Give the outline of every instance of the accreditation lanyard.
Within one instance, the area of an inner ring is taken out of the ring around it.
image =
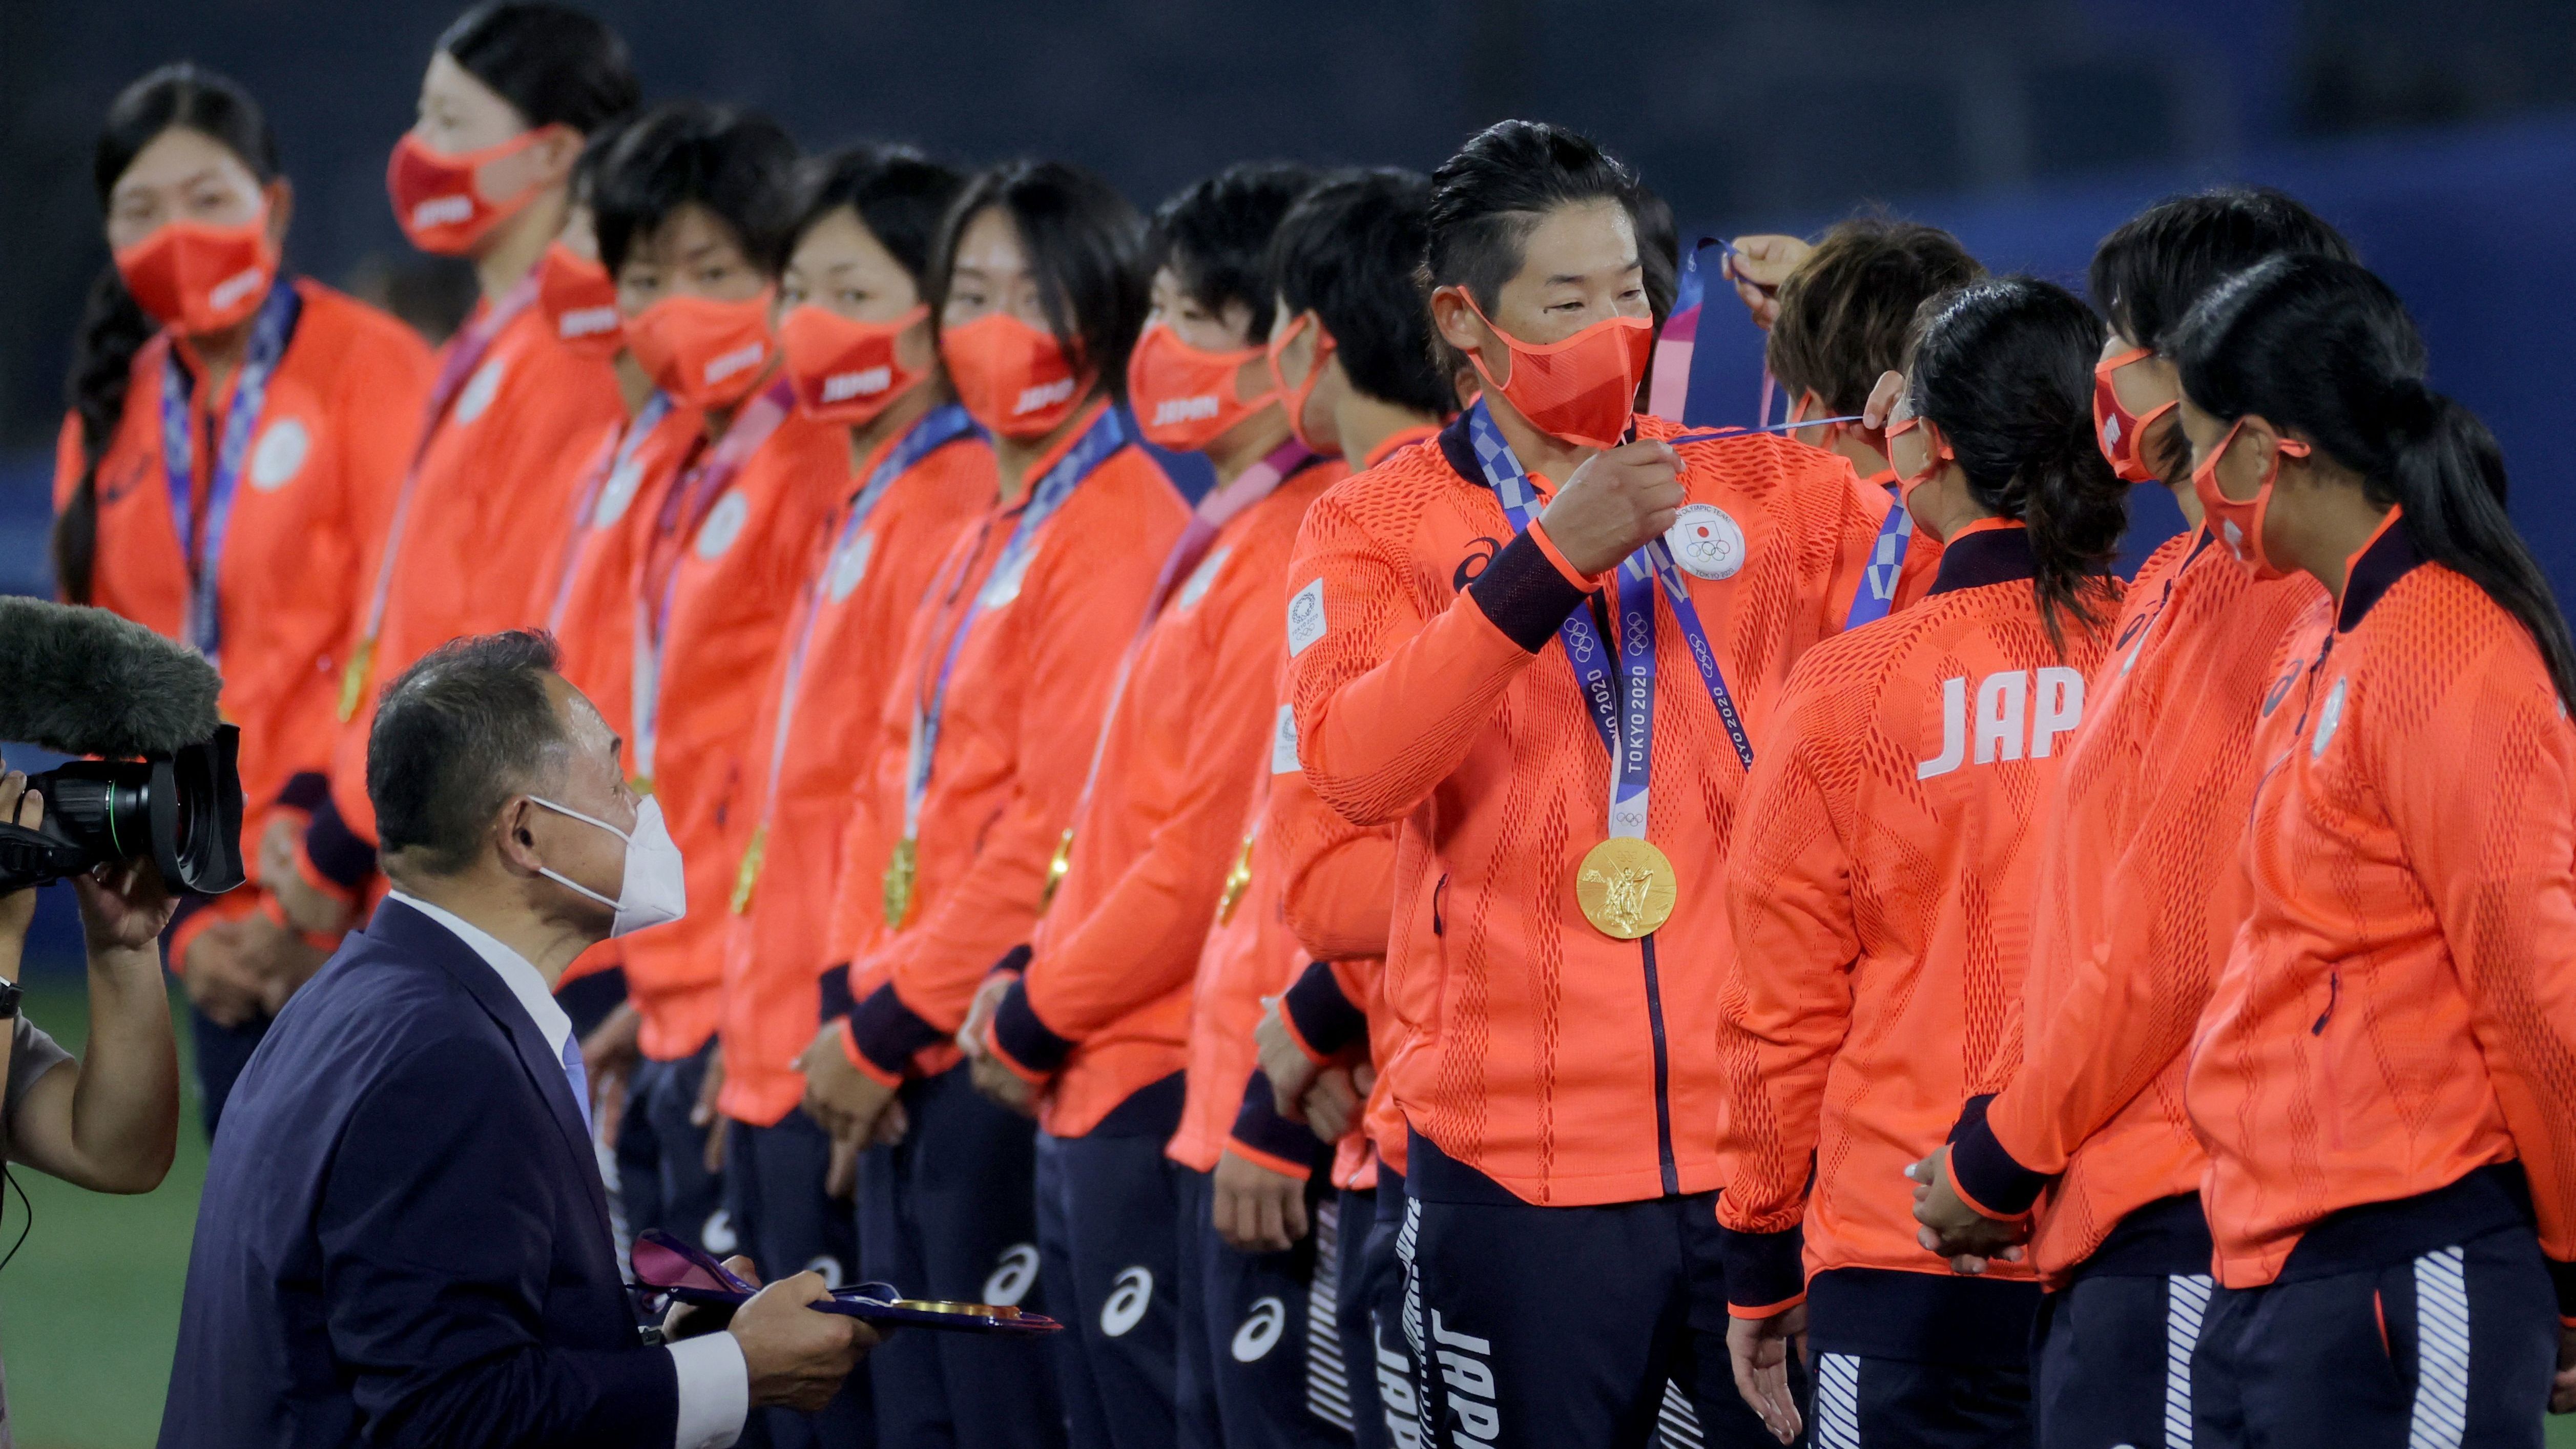
[[[777,809],[781,771],[792,733],[807,652],[831,578],[894,483],[937,449],[975,431],[975,424],[962,406],[951,402],[924,415],[893,443],[849,505],[848,512],[816,574],[802,590],[777,704],[766,776],[762,779],[762,812],[739,868],[731,907],[737,915],[746,910],[765,855],[765,841]]]
[[[576,501],[558,567],[557,586],[549,608],[546,627],[550,633],[560,633],[579,563],[591,534],[600,526],[596,516],[604,493],[633,462],[636,453],[666,417],[672,405],[670,397],[658,389],[649,396],[636,417],[629,421],[607,457],[585,482]]]
[[[783,378],[741,408],[722,437],[696,466],[690,468],[666,496],[647,555],[639,562],[631,672],[635,783],[638,793],[650,793],[657,758],[659,693],[672,611],[688,543],[751,456],[766,443],[793,408],[792,387]]]
[[[233,505],[263,408],[268,385],[295,329],[302,301],[291,281],[274,281],[255,318],[213,463],[201,526],[195,511],[195,437],[191,401],[193,380],[180,358],[175,338],[165,359],[161,396],[164,471],[172,513],[183,553],[188,589],[183,638],[211,663],[220,663],[220,570]]]
[[[1685,582],[1664,541],[1657,538],[1624,560],[1615,571],[1619,626],[1617,678],[1588,606],[1572,610],[1558,628],[1559,640],[1613,763],[1609,816],[1611,837],[1644,838],[1651,780],[1651,743],[1656,674],[1655,588],[1660,585],[1743,767],[1749,773],[1754,761],[1749,738]],[[1539,513],[1534,487],[1480,399],[1468,412],[1470,437],[1481,467],[1516,532],[1526,532]]]
[[[1128,442],[1116,408],[1106,408],[1063,458],[1039,480],[996,561],[961,612],[943,650],[941,665],[926,695],[917,687],[906,762],[903,838],[908,842],[918,841],[921,808],[927,792],[949,686],[967,638],[999,581],[1011,578],[1035,544],[1037,531],[1101,463]],[[971,553],[960,560],[960,570],[971,569]],[[962,587],[963,576],[948,587]]]
[[[418,441],[399,490],[383,542],[360,641],[344,673],[338,715],[344,723],[354,717],[364,697],[418,483],[423,459],[466,381],[475,374],[497,336],[538,298],[538,277],[533,269],[480,316],[469,320],[453,342],[431,388]]]
[[[1172,593],[1199,564],[1225,524],[1276,490],[1285,480],[1319,460],[1319,454],[1291,438],[1229,482],[1211,489],[1201,500],[1164,561],[1142,617],[1121,658],[1102,718],[1086,777],[1071,818],[1078,821],[1096,786],[1113,722],[1138,655]],[[1058,859],[1051,867],[1051,878],[1060,877],[1072,838],[1070,825],[1059,845]]]

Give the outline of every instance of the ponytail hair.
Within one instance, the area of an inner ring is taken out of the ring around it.
[[[2351,261],[2313,254],[2273,257],[2229,278],[2203,297],[2171,333],[2166,349],[2177,361],[2183,391],[2198,407],[2226,423],[2256,413],[2277,429],[2297,434],[2362,478],[2365,496],[2374,504],[2398,507],[2407,538],[2421,558],[2440,562],[2469,578],[2529,630],[2563,702],[2576,706],[2576,646],[2546,578],[2506,512],[2507,477],[2500,449],[2485,425],[2469,409],[2424,385],[2428,353],[2396,293],[2371,272]]]
[[[58,591],[73,603],[88,603],[91,599],[97,539],[97,469],[122,416],[135,355],[160,328],[132,298],[112,262],[90,288],[66,386],[66,403],[80,427],[82,474],[55,522],[50,544]],[[93,154],[93,181],[103,212],[117,184],[141,152],[166,131],[182,126],[200,133],[229,149],[264,187],[279,174],[276,145],[258,104],[238,82],[184,60],[154,69],[125,88],[110,105]]]
[[[2052,283],[2017,275],[1980,281],[1926,300],[1913,328],[1907,372],[1914,411],[1940,429],[1980,506],[2025,525],[2036,563],[2034,590],[2050,642],[2063,656],[2066,619],[2095,635],[2105,630],[2111,595],[2107,575],[2125,524],[2126,487],[2111,470],[2094,439],[2090,412],[2094,365],[2106,337],[2102,321],[2074,294]]]

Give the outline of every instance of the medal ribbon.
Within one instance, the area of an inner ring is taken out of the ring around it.
[[[1559,640],[1614,764],[1609,816],[1612,837],[1644,838],[1650,784],[1652,719],[1656,678],[1654,592],[1659,584],[1743,767],[1749,773],[1754,759],[1748,736],[1682,575],[1663,540],[1657,538],[1623,561],[1615,572],[1621,636],[1619,679],[1614,684],[1609,655],[1587,607],[1572,610],[1558,628]],[[1482,469],[1516,532],[1525,532],[1539,513],[1534,487],[1480,399],[1468,412],[1470,436]]]
[[[374,651],[388,605],[395,567],[405,534],[424,456],[467,379],[475,372],[501,331],[538,299],[538,273],[533,269],[480,316],[470,319],[453,341],[437,375],[427,401],[421,433],[398,493],[382,546],[361,639],[344,675],[338,713],[342,721],[353,719],[372,671]]]
[[[255,318],[215,456],[201,532],[194,511],[195,457],[191,402],[193,380],[180,359],[175,337],[165,360],[161,400],[164,469],[172,513],[186,563],[188,597],[183,619],[183,639],[211,663],[220,663],[220,570],[233,504],[264,405],[266,390],[300,317],[301,298],[292,284],[282,278],[274,281]]]
[[[1715,238],[1702,238],[1682,256],[1673,306],[1659,335],[1652,358],[1648,411],[1675,422],[1685,422],[1697,331],[1704,301],[1705,281],[1697,266],[1698,250],[1720,243]]]
[[[628,422],[610,454],[585,482],[576,502],[559,565],[558,584],[547,615],[547,631],[559,633],[574,581],[574,574],[589,536],[595,527],[595,514],[607,484],[631,463],[635,454],[664,419],[673,404],[667,394],[657,389],[646,401],[636,417]]]
[[[762,780],[762,812],[737,876],[734,909],[738,914],[748,907],[751,889],[759,872],[769,826],[775,817],[778,798],[777,786],[792,731],[807,651],[829,580],[838,563],[896,480],[937,449],[976,430],[971,418],[959,404],[948,403],[924,415],[893,443],[848,507],[847,514],[817,572],[802,591],[776,713],[767,772]]]
[[[976,589],[950,634],[935,681],[925,701],[918,688],[907,753],[903,840],[910,843],[918,840],[920,811],[927,792],[949,684],[967,638],[980,615],[992,580],[1017,567],[1035,543],[1036,532],[1092,471],[1128,442],[1116,408],[1104,408],[1099,418],[1036,485],[984,584]],[[960,558],[960,575],[945,582],[943,592],[963,587],[965,570],[972,570],[972,552]]]
[[[665,497],[651,554],[643,561],[635,614],[631,704],[635,739],[634,764],[637,780],[648,788],[655,768],[662,661],[683,555],[709,512],[747,462],[784,421],[794,407],[792,387],[783,377],[741,408],[724,435]]]

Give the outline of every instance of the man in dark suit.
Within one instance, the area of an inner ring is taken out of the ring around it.
[[[854,1319],[808,1309],[827,1289],[813,1272],[771,1285],[714,1332],[674,1319],[667,1347],[645,1342],[619,1278],[576,1044],[549,990],[578,952],[607,936],[679,914],[679,862],[654,806],[628,792],[615,738],[592,706],[555,673],[553,644],[540,635],[503,634],[455,642],[421,660],[386,689],[369,738],[368,778],[391,895],[279,1017],[236,1086],[215,1146],[199,1216],[161,1442],[165,1449],[343,1445],[599,1445],[715,1449],[734,1443],[752,1406],[822,1407],[875,1337]]]

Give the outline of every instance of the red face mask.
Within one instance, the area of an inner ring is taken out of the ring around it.
[[[1487,388],[1503,396],[1536,428],[1554,438],[1587,447],[1606,448],[1617,445],[1630,425],[1638,385],[1646,370],[1654,339],[1653,323],[1647,318],[1611,317],[1587,326],[1559,343],[1528,345],[1500,331],[1467,293],[1468,305],[1510,352],[1512,362],[1509,383],[1496,383],[1478,351],[1468,352],[1469,361]]]
[[[1278,399],[1277,390],[1266,391],[1249,401],[1238,400],[1236,380],[1242,367],[1263,360],[1267,349],[1258,346],[1225,352],[1204,351],[1183,341],[1167,323],[1157,323],[1145,329],[1131,355],[1128,384],[1130,402],[1146,440],[1168,451],[1187,452],[1202,450],[1248,416]]]
[[[166,223],[140,242],[115,252],[114,262],[129,292],[146,312],[182,335],[199,335],[236,325],[255,313],[275,279],[278,257],[267,231],[266,206],[256,219],[228,228],[189,220]]]
[[[867,424],[924,378],[925,369],[907,369],[899,359],[898,339],[930,316],[927,304],[919,305],[892,322],[865,322],[849,319],[818,305],[806,304],[790,308],[777,329],[785,367],[803,414],[819,420],[857,426]]]
[[[626,342],[637,360],[658,387],[682,403],[701,408],[729,406],[747,395],[764,374],[778,349],[768,321],[772,293],[767,288],[754,297],[731,302],[686,295],[665,296],[625,323]]]
[[[964,408],[985,430],[1008,438],[1033,438],[1051,431],[1074,413],[1089,390],[1089,379],[1078,377],[1062,347],[1051,334],[1006,313],[994,312],[958,327],[942,330],[941,353]]]
[[[399,225],[416,248],[437,255],[464,255],[495,227],[524,208],[537,192],[534,186],[524,187],[513,196],[496,201],[486,196],[477,180],[483,167],[527,150],[544,132],[540,127],[485,149],[451,155],[435,152],[408,131],[394,147],[387,170],[387,187]]]
[[[553,326],[556,337],[569,351],[607,361],[625,346],[622,319],[617,309],[615,285],[602,264],[581,257],[560,241],[551,244],[539,263],[539,304]]]
[[[1891,466],[1887,471],[1899,490],[1899,505],[1911,513],[1910,501],[1914,492],[1938,473],[1942,464],[1953,460],[1954,454],[1945,440],[1931,450],[1924,467],[1919,473],[1908,475],[1893,461],[1896,438],[1920,429],[1924,421],[1917,416],[1888,422],[1885,433]],[[1922,521],[1918,515],[1915,520],[1919,526]],[[1926,434],[1929,443],[1934,435]]]
[[[2141,451],[2145,433],[2152,424],[2178,406],[2178,400],[2169,400],[2141,417],[2128,413],[2119,401],[2112,375],[2119,369],[2152,356],[2152,349],[2139,347],[2096,362],[2093,414],[2100,449],[2120,479],[2135,483],[2158,481]]]
[[[1302,445],[1317,452],[1329,451],[1308,434],[1304,422],[1305,411],[1337,346],[1331,334],[1313,319],[1313,313],[1301,313],[1288,327],[1273,334],[1264,352],[1276,394],[1281,398],[1293,436]],[[1310,365],[1302,383],[1290,387],[1280,366],[1281,357],[1299,334],[1311,326],[1316,335]]]
[[[2281,579],[2287,572],[2268,556],[2263,543],[2263,530],[2282,455],[2305,457],[2312,451],[2307,443],[2285,437],[2275,442],[2276,455],[2268,461],[2254,497],[2241,501],[2228,498],[2217,485],[2216,469],[2243,426],[2240,418],[2193,471],[2192,483],[2209,529],[2260,579]]]

